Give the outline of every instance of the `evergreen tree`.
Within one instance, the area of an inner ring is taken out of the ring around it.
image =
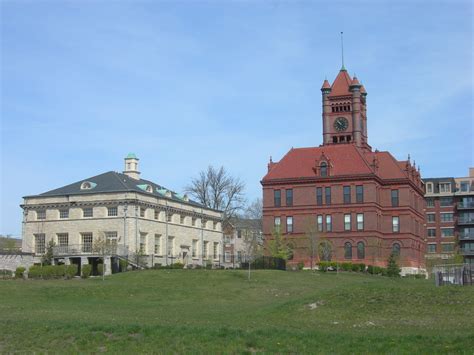
[[[388,259],[387,264],[387,276],[392,277],[400,277],[400,271],[401,271],[397,263],[395,255],[392,253],[391,253]]]
[[[52,265],[53,257],[53,248],[55,245],[54,241],[52,240],[50,240],[46,248],[46,252],[45,253],[42,257],[42,259],[41,261],[43,265]]]

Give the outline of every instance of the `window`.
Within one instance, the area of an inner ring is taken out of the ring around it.
[[[69,218],[69,209],[62,209],[60,210],[59,211],[59,218],[61,219],[65,219]]]
[[[429,208],[433,208],[435,206],[434,201],[434,199],[432,198],[427,198],[426,201],[426,206]]]
[[[192,256],[193,258],[197,258],[197,251],[198,245],[198,241],[197,239],[193,239],[192,242]]]
[[[192,226],[195,226],[196,224],[196,217],[192,217]]]
[[[351,203],[351,187],[349,186],[344,186],[343,189],[343,199],[344,203]]]
[[[281,218],[279,217],[274,217],[274,229],[279,231],[280,229],[281,222]]]
[[[452,222],[453,220],[453,213],[441,213],[440,216],[440,221],[443,222]]]
[[[241,251],[237,251],[237,261],[240,262],[242,261],[242,253]]]
[[[440,206],[442,207],[451,206],[453,205],[453,201],[452,197],[441,197],[440,200]]]
[[[436,218],[434,217],[437,216],[433,213],[429,213],[431,214],[427,214],[427,222],[431,223],[435,222]]]
[[[105,232],[106,244],[106,245],[110,247],[109,250],[110,251],[114,251],[112,252],[116,253],[117,240],[118,240],[117,236],[117,232],[113,231],[113,232],[108,231],[110,232]]]
[[[364,214],[357,214],[357,230],[363,230],[364,228]]]
[[[274,206],[276,207],[280,207],[281,205],[281,190],[274,190]]]
[[[440,193],[451,192],[451,184],[449,183],[440,183],[439,186],[439,191]]]
[[[209,243],[208,241],[204,241],[203,250],[203,258],[207,259],[209,255]]]
[[[159,213],[160,211],[156,209],[154,211],[154,219],[158,220],[159,218]]]
[[[325,203],[326,205],[330,205],[331,203],[331,187],[325,187]]]
[[[168,239],[167,251],[167,255],[170,257],[173,257],[174,253],[174,240],[175,238],[171,236],[169,236]]]
[[[392,216],[392,232],[394,232],[398,233],[400,230],[399,222],[399,218],[398,216],[394,216],[393,218]]]
[[[46,210],[39,210],[37,211],[36,212],[36,219],[38,220],[42,220],[46,219]]]
[[[430,237],[436,237],[436,229],[432,228],[431,229],[427,229],[427,236]]]
[[[89,253],[93,252],[92,251],[93,234],[91,233],[81,233],[82,241],[82,252]]]
[[[391,201],[392,207],[396,207],[399,206],[399,191],[397,190],[391,190]]]
[[[87,207],[89,208],[83,208],[83,218],[92,217],[93,217],[93,208],[91,207]]]
[[[322,215],[318,215],[317,218],[317,230],[320,232],[324,231],[323,230],[323,217]]]
[[[286,223],[287,233],[292,233],[293,231],[293,217],[289,216],[286,219]]]
[[[292,206],[293,204],[293,190],[291,189],[287,189],[286,192],[286,206]]]
[[[172,222],[173,213],[172,213],[168,211],[166,213],[166,219],[168,223],[171,222]]]
[[[218,259],[218,250],[219,244],[218,242],[214,242],[213,247],[213,257],[214,259]]]
[[[185,216],[181,215],[180,216],[180,224],[184,224],[185,222]]]
[[[206,229],[207,227],[207,220],[203,218],[201,220],[201,228]]]
[[[351,230],[351,215],[349,214],[345,214],[344,217],[344,230],[349,231]]]
[[[328,232],[332,231],[332,219],[331,215],[326,215],[326,231]]]
[[[228,262],[227,263],[231,262],[231,256],[230,252],[228,252],[226,251],[224,255],[224,262]]]
[[[442,252],[453,252],[454,250],[454,243],[449,243],[447,244],[443,243],[442,242],[441,247]]]
[[[363,242],[358,242],[357,245],[357,258],[360,259],[364,259],[365,257],[365,246]]]
[[[147,233],[140,232],[140,243],[139,250],[141,254],[147,255]]]
[[[352,244],[350,242],[346,242],[344,245],[344,258],[347,259],[352,259]]]
[[[35,239],[35,253],[38,254],[44,254],[45,252],[45,234],[36,234],[34,235]]]
[[[161,234],[155,234],[155,254],[157,255],[161,255]]]
[[[69,238],[68,237],[68,233],[59,233],[57,234],[58,246],[61,247],[67,247],[68,245]]]
[[[317,205],[322,205],[322,189],[323,188],[319,187],[317,188],[316,189],[316,201]]]
[[[427,186],[427,193],[432,193],[433,191],[433,184],[431,183],[427,183],[426,188]]]
[[[462,181],[460,184],[460,188],[461,192],[468,192],[469,190],[469,181]]]
[[[213,224],[213,229],[216,230],[217,228],[217,222],[214,221]]]
[[[392,254],[395,256],[400,256],[401,248],[400,244],[398,243],[394,243],[392,247]]]
[[[146,209],[147,208],[140,207],[140,217],[144,218],[145,217]]]
[[[364,189],[363,185],[360,185],[356,186],[356,202],[359,203],[363,203],[364,201]]]
[[[118,212],[117,207],[109,207],[107,208],[108,214],[108,216],[117,216],[118,214]]]
[[[320,165],[320,176],[323,177],[327,177],[328,175],[327,163],[326,162],[322,162]]]
[[[430,253],[436,253],[436,244],[428,244],[427,247],[428,245],[427,252]]]
[[[454,228],[441,228],[441,237],[453,237],[454,235]]]

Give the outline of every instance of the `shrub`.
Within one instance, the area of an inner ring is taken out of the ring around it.
[[[81,277],[84,278],[88,278],[90,276],[92,269],[92,265],[88,264],[84,264],[83,266],[82,264],[82,270]]]
[[[67,279],[70,279],[74,277],[77,273],[78,269],[78,265],[74,264],[70,264],[72,265],[67,265],[65,268],[65,275]]]
[[[129,264],[127,260],[121,259],[120,258],[119,263],[121,272],[123,272],[127,271],[128,264]],[[154,268],[156,265],[160,265],[161,267],[161,264],[155,264]]]
[[[359,271],[361,272],[365,272],[366,270],[366,265],[364,263],[360,263],[358,264],[359,266]]]
[[[400,271],[401,271],[395,259],[395,256],[392,252],[392,255],[391,253],[387,262],[387,270],[386,272],[388,277],[400,277]]]
[[[56,265],[52,267],[53,277],[58,278],[63,278],[66,274],[66,265]]]
[[[351,271],[357,272],[360,271],[359,266],[359,264],[352,264],[351,267]]]
[[[177,262],[172,264],[171,265],[171,269],[182,269],[184,268],[184,264],[179,262]]]
[[[22,278],[23,276],[23,274],[26,269],[25,267],[17,267],[15,271],[15,277],[18,278]]]
[[[326,272],[328,267],[329,262],[325,261],[322,261],[318,263],[318,267],[319,271],[324,272]]]
[[[352,269],[352,263],[349,262],[345,262],[341,264],[341,269],[344,271],[351,271]]]
[[[29,268],[28,275],[29,278],[34,278],[32,279],[41,278],[42,276],[42,267],[40,266],[34,265]]]
[[[98,264],[97,266],[98,274],[102,276],[103,274],[104,269],[104,265],[102,264]]]
[[[299,262],[297,265],[298,270],[301,270],[299,271],[303,270],[304,266],[304,262]]]

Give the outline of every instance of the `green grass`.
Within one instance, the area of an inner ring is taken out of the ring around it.
[[[343,353],[474,353],[474,287],[435,287],[433,281],[396,279],[352,273],[329,273],[262,271],[253,272],[252,281],[248,282],[244,271],[176,270],[151,270],[113,275],[107,279],[31,281],[16,280],[0,281],[0,353],[19,352],[112,352],[214,353],[218,352]],[[317,304],[312,310],[310,304]]]

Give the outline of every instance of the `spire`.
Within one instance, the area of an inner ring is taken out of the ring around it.
[[[343,38],[343,33],[342,31],[340,32],[341,36],[341,54],[342,64],[341,71],[345,71],[346,70],[344,64],[344,55]]]
[[[325,79],[321,88],[321,90],[327,89],[331,89],[331,87],[327,79]]]

